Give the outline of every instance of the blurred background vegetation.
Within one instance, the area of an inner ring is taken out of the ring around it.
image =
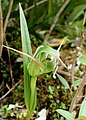
[[[20,33],[19,16],[19,9],[18,5],[20,1],[23,8],[26,18],[30,35],[33,52],[35,51],[36,47],[44,43],[44,39],[50,28],[53,23],[55,16],[66,1],[67,0],[14,0],[12,8],[6,31],[6,42],[7,40],[9,46],[15,48],[19,50],[21,50],[21,37]],[[69,45],[77,39],[75,38],[79,38],[84,30],[85,30],[86,25],[85,20],[86,22],[86,0],[70,0],[69,4],[66,7],[60,16],[56,25],[49,39],[49,40],[56,39],[62,39],[67,36],[67,42],[63,45],[69,47],[71,46]],[[60,82],[55,80],[51,77],[51,73],[49,76],[48,74],[40,77],[37,84],[38,86],[38,105],[37,110],[43,108],[43,107],[50,108],[48,115],[48,119],[52,120],[57,120],[55,110],[58,108],[68,109],[69,105],[71,101],[70,94],[68,91],[64,90],[64,86],[60,86]],[[3,48],[2,59],[3,57],[3,62],[0,62],[0,96],[2,96],[12,87],[13,87],[10,73],[9,60],[9,56],[7,50],[8,49]],[[17,83],[18,81],[23,79],[23,69],[22,60],[20,56],[12,51],[10,51],[10,64],[12,69],[13,79],[13,84]],[[24,104],[23,101],[23,80],[18,87],[14,90],[7,96],[2,100],[1,101],[1,108],[4,104],[15,103],[16,101],[21,104],[20,105]],[[3,20],[3,25],[8,11],[10,0],[2,0]],[[5,45],[5,39],[4,41],[3,45],[4,43]],[[56,49],[58,46],[57,44]]]

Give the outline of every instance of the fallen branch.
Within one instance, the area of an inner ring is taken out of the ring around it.
[[[21,80],[15,84],[9,91],[0,98],[0,101],[6,97],[11,91],[15,89],[16,86],[19,86],[17,85],[23,81]]]

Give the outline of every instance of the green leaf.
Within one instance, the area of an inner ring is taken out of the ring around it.
[[[75,81],[74,82],[72,85],[73,86],[79,86],[80,85],[82,80],[80,79]]]
[[[24,14],[24,13],[20,4],[19,3],[20,16],[20,24],[21,30],[22,44],[22,48],[23,52],[27,53],[28,54],[32,55],[31,41],[30,40],[28,29],[26,21]],[[28,59],[27,56],[26,58]],[[25,57],[25,56],[24,55],[24,57]]]
[[[72,13],[68,19],[68,21],[72,22],[73,24],[74,20],[76,20],[82,13],[83,15],[84,9],[86,9],[86,5],[84,4],[80,5],[79,5],[75,7]]]
[[[56,111],[68,120],[74,120],[73,115],[69,112],[65,110],[59,109],[56,110]]]
[[[78,58],[78,62],[80,62],[82,64],[86,65],[86,55],[83,55]]]
[[[83,55],[79,57],[78,60],[79,62],[85,65],[86,65],[86,56],[84,55]]]
[[[65,87],[65,88],[70,89],[68,82],[61,76],[58,74],[57,75],[59,79]]]
[[[86,118],[86,101],[84,100],[81,105],[79,113],[79,118],[81,116],[85,116]]]
[[[32,78],[28,73],[27,66],[30,61],[26,56],[23,56],[24,70],[24,93],[25,103],[28,111],[28,115],[27,119],[30,120],[30,117],[35,108],[36,104],[36,79],[38,78]],[[20,22],[21,30],[22,44],[22,50],[23,52],[28,54],[31,55],[32,55],[32,52],[30,39],[28,31],[28,29],[25,17],[22,9],[20,4],[19,3],[20,17]],[[33,83],[33,87],[32,85]]]

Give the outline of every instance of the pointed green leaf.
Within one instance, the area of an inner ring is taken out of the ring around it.
[[[75,81],[74,81],[72,85],[73,86],[79,86],[81,84],[82,80],[80,79]]]
[[[31,115],[33,111],[33,110],[30,109],[30,105],[31,107],[33,103],[32,103],[30,99],[31,97],[31,92],[32,92],[30,88],[31,86],[30,85],[31,81],[31,77],[28,73],[27,68],[27,66],[30,60],[25,56],[23,56],[24,70],[24,93],[25,103],[28,110],[28,120],[29,120]],[[31,55],[32,55],[32,51],[31,46],[30,39],[28,31],[28,29],[26,21],[22,8],[20,4],[19,3],[20,17],[20,23],[21,31],[22,45],[22,50],[23,52],[28,54]]]
[[[69,112],[65,110],[59,109],[56,110],[56,111],[68,120],[74,120],[73,115]]]
[[[30,39],[27,25],[26,20],[24,14],[24,13],[20,4],[19,2],[20,17],[20,24],[21,30],[22,44],[22,48],[23,52],[27,53],[28,54],[32,55],[32,51]]]
[[[82,64],[86,65],[86,55],[83,55],[78,58],[78,62],[80,62]]]
[[[81,116],[85,116],[86,118],[86,101],[84,100],[81,105],[79,113],[79,118]]]
[[[84,9],[86,9],[86,5],[85,4],[81,4],[81,5],[76,6],[73,11],[69,18],[68,17],[68,21],[73,23],[75,19],[76,20],[82,13],[83,15]]]
[[[70,89],[68,82],[61,76],[58,74],[57,75],[59,79],[65,87],[65,88]]]

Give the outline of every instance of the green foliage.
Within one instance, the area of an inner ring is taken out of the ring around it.
[[[57,109],[56,111],[68,120],[74,120],[74,119],[71,113],[65,110]]]
[[[38,60],[39,60],[40,63],[42,63],[43,68],[39,69],[41,68],[35,63],[31,60],[32,61],[28,60],[29,59],[25,56],[23,56],[24,68],[24,89],[25,103],[28,110],[28,120],[29,120],[31,115],[35,108],[36,104],[36,85],[37,77],[42,74],[45,73],[53,71],[55,69],[56,63],[54,62],[56,62],[55,58],[58,59],[59,55],[58,56],[59,52],[58,54],[57,51],[46,45],[44,46],[40,46],[36,51],[34,55],[34,57]],[[32,53],[30,41],[29,35],[26,22],[24,15],[24,14],[20,5],[19,3],[20,13],[20,22],[21,28],[22,44],[22,50],[23,52],[31,55]],[[52,59],[49,57],[54,56],[54,59],[52,60],[46,60],[48,59]],[[28,68],[27,66],[28,64]],[[29,71],[29,75],[28,73]]]
[[[3,13],[3,17],[5,17],[7,12],[7,9],[5,8],[8,8],[9,2],[9,0],[2,0],[2,8],[4,15]]]
[[[49,16],[52,12],[52,0],[48,0],[48,14]]]
[[[73,23],[76,19],[80,17],[80,15],[82,15],[83,14],[85,9],[86,9],[86,5],[85,4],[81,4],[81,5],[76,6],[73,10],[72,14],[70,16],[67,21],[71,23]]]
[[[79,62],[84,65],[86,65],[86,55],[83,55],[78,58],[78,62]]]
[[[79,113],[79,118],[81,116],[85,116],[86,118],[86,101],[84,100],[81,105]]]
[[[21,111],[21,113],[18,113],[19,108],[18,107],[18,103],[14,104],[11,104],[2,106],[0,109],[0,117],[4,118],[4,119],[8,117],[9,117],[9,120],[11,116],[11,119],[15,117],[17,119],[21,119],[22,120],[22,118],[26,117],[26,111],[24,110]]]
[[[80,17],[78,15],[81,15],[81,14],[79,14],[80,12],[79,8],[80,6],[84,6],[86,2],[85,0],[83,0],[81,1],[81,0],[76,1],[76,0],[72,0],[66,8],[63,13],[62,16],[65,16],[66,15],[66,13],[70,13],[70,16],[74,17],[72,19],[70,19],[70,17],[67,18],[71,21],[71,20],[74,20],[75,16],[77,16],[76,18]],[[84,7],[82,7],[81,11],[85,9]],[[75,11],[75,13],[72,12]],[[75,8],[77,9],[75,10]],[[62,20],[62,17],[61,17]],[[78,10],[79,10],[79,11]],[[71,13],[72,13],[72,14]],[[74,14],[74,15],[73,15]]]
[[[80,79],[75,81],[74,81],[72,85],[73,86],[79,86],[81,83],[82,79]]]
[[[84,100],[81,105],[80,108],[79,115],[78,116],[78,120],[85,120],[86,118],[86,101]],[[74,116],[69,112],[65,110],[59,109],[55,110],[65,118],[68,120],[76,120],[72,117]]]
[[[15,33],[16,28],[19,32],[20,34],[20,30],[18,30],[18,24],[14,24],[19,20],[18,11],[18,2],[21,2],[23,8],[26,16],[28,25],[30,32],[31,33],[38,38],[41,42],[39,44],[42,42],[41,40],[43,40],[44,36],[42,38],[40,34],[36,32],[37,29],[41,29],[40,28],[45,30],[50,28],[51,25],[56,13],[57,13],[66,0],[49,0],[39,5],[36,5],[41,1],[39,0],[14,0],[14,2],[11,15],[10,18],[11,19],[15,18],[13,23],[12,21],[10,21],[8,26],[7,33],[8,34],[12,37],[14,37],[14,35],[10,33],[12,27],[12,32],[13,30],[16,37],[17,35],[16,31]],[[25,56],[23,57],[24,67],[24,91],[25,103],[28,110],[29,118],[30,116],[34,110],[36,105],[36,85],[37,77],[40,75],[54,71],[56,68],[56,59],[59,59],[59,52],[46,45],[41,45],[43,46],[39,46],[34,54],[34,57],[41,63],[42,67],[38,66],[34,61],[30,60]],[[69,41],[70,44],[71,42],[71,40],[75,40],[77,36],[79,38],[82,32],[85,28],[83,25],[84,13],[86,10],[86,0],[71,0],[71,1],[67,7],[66,7],[61,15],[57,24],[55,28],[56,36],[53,37],[62,37],[67,36]],[[28,35],[28,30],[25,18],[21,8],[20,6],[20,23],[21,27],[22,43],[22,51],[32,56],[32,51],[29,34]],[[9,7],[9,0],[2,0],[3,14],[3,19],[5,19],[8,7]],[[65,88],[70,89],[68,82],[62,77],[63,76],[58,75],[57,76],[65,87]],[[78,61],[83,64],[86,65],[86,57],[85,55],[79,57]],[[1,70],[2,75],[3,73],[3,78],[5,79],[7,78],[7,74],[6,70]],[[49,87],[50,96],[52,99],[53,95],[53,87]],[[75,81],[73,84],[73,86],[79,86],[80,82],[81,81]],[[83,118],[84,120],[86,117],[82,116],[79,117],[79,120]],[[38,41],[38,39],[35,39],[36,44]],[[13,58],[15,57],[13,56],[12,56]],[[31,9],[29,8],[32,7]]]
[[[24,70],[24,92],[25,102],[28,112],[28,120],[29,120],[31,115],[33,111],[34,110],[31,110],[30,106],[32,106],[33,102],[32,104],[30,98],[31,94],[31,87],[30,89],[31,85],[30,87],[31,80],[31,76],[28,74],[27,67],[27,66],[30,60],[25,56],[23,56]],[[20,15],[20,22],[21,30],[22,44],[22,50],[23,52],[31,55],[32,53],[31,45],[29,35],[27,26],[23,11],[20,4],[19,3]]]
[[[70,87],[68,83],[63,77],[58,74],[57,75],[59,79],[65,87],[65,88],[70,89]]]
[[[41,63],[42,67],[40,67],[32,60],[27,60],[29,59],[25,56],[23,56],[24,70],[24,89],[25,103],[28,110],[28,117],[27,119],[29,120],[31,115],[35,108],[36,104],[36,85],[37,77],[41,75],[41,74],[48,73],[55,70],[56,68],[57,70],[57,61],[55,61],[59,59],[61,63],[65,66],[64,64],[59,57],[60,56],[59,51],[61,47],[61,44],[60,47],[59,46],[58,50],[55,50],[47,45],[42,45],[40,46],[39,46],[34,54],[34,58],[35,58]],[[26,22],[23,11],[20,4],[19,3],[20,13],[20,22],[21,28],[22,44],[22,51],[25,53],[32,55],[31,45],[28,31]],[[60,78],[62,79],[63,85],[64,83],[66,87],[69,88],[69,87],[67,83],[61,76]]]
[[[12,11],[10,18],[14,18],[18,21],[19,20],[18,9],[18,4],[20,1],[22,5],[26,16],[28,25],[30,32],[31,33],[38,38],[42,40],[44,39],[44,35],[43,38],[40,34],[35,31],[40,28],[45,29],[45,30],[50,28],[51,25],[56,13],[58,12],[61,7],[65,2],[67,0],[52,0],[46,1],[40,4],[39,3],[43,0],[34,1],[36,0],[27,1],[29,0],[15,0],[13,4]],[[62,36],[69,35],[68,37],[70,37],[70,42],[71,40],[71,39],[77,37],[77,32],[76,27],[78,30],[78,35],[79,37],[83,29],[82,26],[84,25],[80,23],[82,22],[83,23],[84,13],[86,9],[85,2],[86,4],[86,1],[84,0],[80,1],[82,0],[75,1],[77,0],[72,0],[69,4],[64,10],[60,17],[58,22],[55,28],[56,31],[60,31],[59,32]],[[2,0],[3,10],[3,17],[4,19],[7,13],[7,9],[4,9],[9,7],[9,1],[7,0]],[[15,28],[15,23],[13,23],[14,25],[8,27],[11,28]],[[73,25],[74,23],[74,27],[72,29],[70,23]],[[79,25],[79,26],[76,24],[78,21]],[[61,25],[65,24],[64,25],[64,26]],[[13,30],[15,29],[11,29]]]

